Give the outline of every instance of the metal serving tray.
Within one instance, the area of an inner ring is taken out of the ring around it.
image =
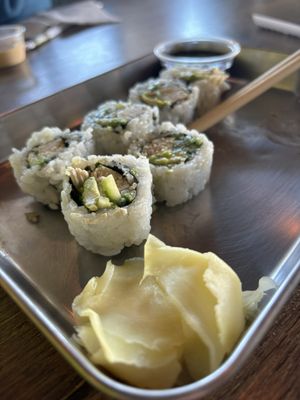
[[[20,191],[16,184],[7,159],[12,147],[22,147],[30,133],[46,125],[64,127],[77,125],[85,113],[106,99],[125,98],[131,85],[158,73],[159,63],[150,55],[104,75],[95,78],[19,110],[3,116],[0,121],[1,143],[0,157],[3,161],[0,165],[1,199],[0,206],[0,260],[2,285],[52,343],[83,377],[100,390],[121,399],[194,399],[206,395],[233,375],[241,366],[261,339],[299,281],[300,275],[300,112],[299,98],[295,95],[297,76],[291,77],[280,86],[269,91],[209,131],[209,136],[216,146],[211,179],[205,190],[189,202],[171,209],[159,204],[152,217],[152,232],[168,244],[186,247],[201,251],[213,251],[234,268],[242,281],[244,290],[256,288],[259,277],[265,275],[272,276],[279,288],[266,296],[257,317],[244,334],[234,351],[218,370],[201,380],[186,386],[161,391],[137,389],[117,381],[93,365],[71,338],[74,333],[71,306],[72,301],[91,277],[103,273],[108,258],[94,255],[78,245],[69,232],[60,212],[51,211]],[[236,87],[261,73],[285,55],[249,49],[242,52],[231,71]],[[116,261],[142,254],[142,246],[125,249]],[[34,225],[27,222],[24,212],[35,211],[41,215],[40,224]]]

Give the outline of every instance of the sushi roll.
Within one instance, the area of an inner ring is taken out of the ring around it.
[[[210,70],[188,67],[177,67],[169,69],[163,70],[160,75],[162,79],[178,79],[180,80],[188,85],[199,87],[199,95],[197,109],[197,116],[199,117],[212,108],[220,101],[222,93],[230,89],[230,87],[226,80],[228,76],[225,72],[217,68],[210,69]]]
[[[205,185],[209,179],[212,164],[214,147],[212,142],[203,134],[199,133],[195,130],[188,131],[185,126],[179,124],[175,126],[167,122],[161,125],[158,131],[152,134],[150,138],[142,144],[138,143],[133,143],[129,149],[130,153],[137,156],[141,155],[145,156],[149,159],[154,185],[154,195],[157,201],[165,201],[168,206],[174,206],[185,202],[190,199],[204,189]]]
[[[70,231],[80,245],[93,252],[107,256],[118,254],[125,246],[138,245],[147,237],[150,231],[150,222],[152,210],[152,178],[148,160],[144,158],[136,158],[130,155],[115,155],[113,156],[90,156],[86,159],[75,157],[72,162],[72,166],[68,168],[61,195],[62,199],[61,205],[63,214]]]
[[[33,133],[22,150],[13,149],[13,153],[9,158],[16,180],[22,191],[32,196],[37,200],[53,209],[58,209],[60,204],[60,192],[62,188],[62,182],[65,175],[65,171],[74,156],[86,156],[94,153],[94,145],[91,132],[61,130],[55,127],[52,128],[46,127],[41,130]]]
[[[83,121],[82,128],[84,130],[91,127],[95,143],[97,154],[126,154],[129,146],[132,140],[141,139],[145,139],[148,133],[154,130],[158,124],[159,116],[159,112],[157,107],[150,107],[146,105],[129,103],[120,101],[109,101],[97,107],[98,109],[87,114]]]
[[[152,79],[136,85],[130,90],[129,96],[129,100],[133,102],[142,103],[152,106],[156,106],[159,108],[160,116],[160,122],[169,121],[175,124],[178,123],[188,124],[193,120],[196,107],[198,102],[199,90],[196,86],[189,87],[179,80],[163,79]]]

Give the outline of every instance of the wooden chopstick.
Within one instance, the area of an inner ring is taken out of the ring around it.
[[[223,119],[228,115],[234,112],[257,97],[277,83],[284,79],[286,77],[300,68],[300,50],[298,50],[254,80],[249,84],[231,96],[223,102],[192,123],[189,127],[193,129],[197,129],[199,131],[205,131]]]

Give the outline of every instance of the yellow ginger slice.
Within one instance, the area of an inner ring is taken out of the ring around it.
[[[186,338],[187,338],[184,351],[184,360],[193,379],[198,379],[217,368],[236,342],[244,328],[244,319],[241,286],[240,280],[230,267],[212,253],[200,253],[192,250],[167,246],[161,241],[150,234],[145,245],[144,258],[144,279],[150,276],[154,277],[159,285],[180,313],[184,322]]]
[[[128,259],[123,266],[118,267],[109,262],[102,277],[91,279],[80,295],[75,298],[73,308],[78,325],[77,329],[79,341],[86,349],[92,361],[104,367],[118,378],[136,386],[153,389],[173,387],[181,371],[187,371],[193,380],[199,379],[216,369],[231,350],[244,329],[244,315],[240,280],[232,269],[213,253],[201,253],[187,249],[167,246],[161,241],[150,234],[144,248],[144,259]]]
[[[245,327],[245,318],[241,285],[240,279],[234,271],[222,260],[214,254],[209,252],[203,254],[208,260],[208,267],[205,272],[203,277],[205,284],[218,301],[215,307],[215,315],[219,333],[219,338],[226,354],[229,354],[233,348]]]
[[[154,279],[150,277],[140,284],[143,273],[143,260],[139,259],[126,260],[122,267],[114,266],[110,261],[103,276],[99,278],[92,278],[88,283],[81,294],[74,299],[73,308],[78,324],[78,337],[88,352],[92,361],[103,366],[117,377],[134,385],[149,388],[165,388],[173,386],[181,369],[180,362],[183,339],[180,316],[159,288]]]

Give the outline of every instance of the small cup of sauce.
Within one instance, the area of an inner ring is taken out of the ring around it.
[[[0,26],[0,68],[8,67],[16,65],[22,63],[26,58],[26,49],[25,45],[24,36],[25,28],[20,25],[6,25]]]
[[[161,43],[154,48],[154,53],[160,60],[166,68],[179,67],[179,66],[190,67],[205,69],[217,68],[224,70],[230,68],[234,59],[239,53],[241,49],[239,43],[231,39],[217,38],[196,38],[194,39],[180,40]]]

